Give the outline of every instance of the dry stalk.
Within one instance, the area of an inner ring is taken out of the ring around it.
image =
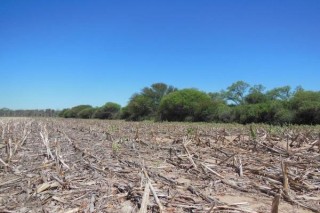
[[[12,179],[8,181],[0,183],[0,187],[7,185],[9,185],[17,182],[21,180],[20,176],[19,178]],[[0,158],[0,162],[4,163],[1,161],[1,160]]]
[[[159,212],[161,213],[164,212],[164,208],[161,203],[154,188],[151,183],[151,180],[148,175],[144,167],[143,171],[147,180],[148,186],[149,184],[150,190],[151,190],[157,204],[159,208]]]
[[[12,145],[12,140],[13,139],[9,138],[6,149],[7,155],[7,162],[9,163],[11,160],[13,154]]]
[[[287,165],[282,159],[281,164],[283,179],[283,190],[286,195],[289,195],[289,187],[288,174],[288,170]]]
[[[215,175],[221,179],[224,179],[224,177],[210,168],[203,163],[201,163],[202,166]]]
[[[142,199],[141,205],[139,213],[147,213],[147,208],[149,201],[150,188],[149,185],[149,181],[147,178],[146,182],[144,192]]]
[[[5,133],[6,129],[3,125],[2,129],[2,131],[1,138],[3,142],[5,138]],[[3,122],[1,123],[3,124]]]
[[[243,175],[243,169],[242,165],[241,158],[239,158],[239,167],[238,165],[239,172],[239,176],[242,177]]]
[[[91,213],[95,212],[95,205],[94,207],[95,199],[95,194],[92,194],[90,202],[90,206],[89,211]]]
[[[55,159],[50,149],[48,136],[48,132],[46,127],[45,124],[42,128],[41,132],[40,130],[40,135],[42,139],[42,141],[46,148],[47,152],[47,155],[49,158],[50,156],[53,161]]]
[[[230,159],[234,157],[234,156],[238,154],[236,153],[233,154],[225,159],[218,163],[218,165],[220,165],[226,162]]]
[[[24,130],[23,135],[20,141],[18,141],[15,145],[15,147],[13,151],[13,155],[16,153],[19,148],[23,146],[27,138],[31,131],[27,131],[27,129],[25,126]]]
[[[188,156],[189,161],[190,161],[195,169],[197,169],[197,166],[194,161],[187,148],[185,144],[185,137],[184,140],[182,144]]]
[[[139,139],[139,131],[137,127],[134,138],[135,141],[138,141]]]
[[[10,165],[5,162],[0,158],[0,162],[6,167],[10,167],[8,166]]]
[[[280,200],[280,194],[276,194],[278,195],[275,195],[273,200],[272,205],[271,213],[278,213],[279,206]]]
[[[55,139],[56,147],[55,152],[57,164],[58,166],[59,162],[69,170],[70,168],[64,161],[64,160],[62,159],[61,150],[60,142]]]

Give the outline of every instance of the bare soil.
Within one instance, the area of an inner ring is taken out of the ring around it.
[[[320,212],[320,148],[319,127],[303,126],[276,127],[265,125],[243,125],[136,122],[69,119],[0,118],[0,212],[66,212],[70,213],[81,212],[217,212],[271,212],[273,199],[280,196],[279,212]]]

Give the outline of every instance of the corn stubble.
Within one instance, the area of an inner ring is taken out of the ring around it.
[[[263,125],[206,124],[133,122],[115,121],[81,120],[14,118],[0,118],[0,212],[142,212],[284,212],[320,212],[320,128],[315,126],[292,126],[282,127]],[[256,202],[226,202],[219,198],[227,195],[237,197],[251,197]]]

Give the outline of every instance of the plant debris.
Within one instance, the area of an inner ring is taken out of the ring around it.
[[[0,118],[0,212],[74,212],[120,212],[124,213],[137,212],[251,212],[299,212],[320,212],[320,143],[319,126],[292,126],[282,127],[263,125],[248,126],[225,124],[132,122],[70,119],[36,118]]]

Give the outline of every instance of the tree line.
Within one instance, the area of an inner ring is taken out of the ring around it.
[[[60,117],[69,118],[86,118],[109,119],[123,119],[133,121],[149,120],[160,121],[216,122],[235,123],[239,123],[243,124],[252,123],[287,124],[320,124],[320,91],[308,91],[300,87],[293,89],[289,86],[278,87],[267,91],[263,85],[250,85],[243,81],[237,81],[225,89],[219,92],[211,92],[207,93],[194,88],[182,89],[178,89],[172,86],[162,83],[156,83],[144,88],[139,92],[132,95],[127,105],[123,107],[116,103],[109,102],[100,107],[93,107],[90,105],[81,105],[62,110],[59,114]]]
[[[6,108],[1,108],[0,111],[0,117],[57,117],[59,112],[60,111],[58,111],[51,109],[47,109],[41,110],[37,109],[27,110],[20,110],[22,109],[17,110],[13,110]]]
[[[207,93],[193,88],[183,89],[178,89],[173,86],[162,83],[156,83],[144,88],[139,92],[132,95],[127,105],[123,107],[116,103],[108,102],[102,106],[98,107],[94,107],[90,105],[80,105],[58,111],[52,109],[36,110],[11,110],[7,108],[0,109],[0,116],[15,117],[54,117],[58,116],[66,118],[80,118],[87,119],[91,118],[102,119],[123,119],[133,121],[149,120],[160,121],[181,121],[196,122],[200,121],[209,122],[242,123],[240,124],[253,123],[286,124],[320,124],[320,92],[304,90],[301,86],[293,89],[289,86],[278,87],[268,90],[262,85],[250,85],[243,81],[237,81],[225,89],[218,92],[211,92]]]

